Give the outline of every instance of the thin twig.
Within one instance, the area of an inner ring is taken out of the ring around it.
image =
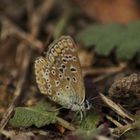
[[[83,69],[83,75],[92,75],[106,73],[114,73],[119,72],[126,68],[127,64],[126,66],[126,63],[121,63],[120,65],[116,67],[104,68],[88,69]]]
[[[3,115],[2,122],[1,120],[0,127],[0,131],[4,129],[4,128],[8,122],[16,105],[18,100],[19,100],[23,86],[26,76],[27,70],[29,63],[30,57],[29,59],[30,55],[29,52],[30,54],[29,50],[27,54],[26,52],[24,59],[23,57],[23,62],[21,68],[20,74],[21,72],[21,74],[17,83],[15,92],[14,93],[14,98],[10,106]]]
[[[118,73],[118,71],[116,72],[110,73],[106,73],[99,76],[93,79],[93,82],[96,83],[101,81],[112,75],[116,73]]]
[[[55,39],[61,36],[64,30],[65,29],[68,22],[71,16],[71,14],[72,12],[68,10],[65,12],[64,13],[61,17],[56,25],[55,29],[54,30],[54,37]]]
[[[122,127],[123,125],[111,117],[112,116],[106,115],[106,117],[109,121],[110,119],[110,122],[114,123],[117,127]]]
[[[57,123],[67,129],[73,131],[75,130],[75,127],[70,123],[63,119],[59,117],[55,118],[57,119]]]
[[[33,41],[30,33],[27,33],[24,31],[19,27],[17,26],[19,25],[16,25],[10,20],[6,17],[2,16],[1,18],[2,24],[2,29],[3,29],[2,33],[1,38],[5,38],[10,35],[15,35],[23,41],[27,43],[31,48],[39,50],[39,51],[42,50],[43,46],[42,42],[34,38],[34,39]]]
[[[121,136],[128,131],[134,129],[133,126],[133,124],[128,124],[130,125],[126,125],[112,129],[111,128],[112,133],[120,137]]]
[[[38,9],[35,9],[30,18],[32,19],[29,21],[30,29],[31,27],[30,33],[31,31],[31,35],[34,39],[38,34],[39,30],[38,26],[39,27],[42,21],[49,13],[51,9],[54,4],[55,0],[44,0],[41,5],[36,8]]]
[[[33,44],[33,43],[36,39],[37,35],[39,31],[40,26],[39,25],[43,19],[45,14],[47,14],[47,11],[48,13],[51,7],[51,6],[49,5],[54,1],[50,1],[45,0],[43,4],[42,4],[38,10],[38,12],[35,13],[36,17],[32,16],[29,19],[30,26],[34,19],[35,18],[39,18],[35,20],[38,21],[37,24],[34,25],[35,30],[36,28],[36,33],[32,28],[30,33],[26,33],[23,31],[18,27],[13,24],[8,18],[4,17],[3,18],[6,22],[11,30],[12,29],[14,30],[10,31],[15,33],[22,38],[22,40],[21,44],[25,45],[25,49],[27,45],[29,42],[30,46],[27,50],[25,54],[24,58],[22,58],[23,62],[21,66],[21,70],[19,71],[20,75],[20,77],[17,83],[16,89],[14,93],[15,96],[10,106],[6,111],[3,116],[2,120],[0,124],[0,131],[2,131],[7,124],[11,116],[14,109],[17,104],[17,102],[21,96],[22,91],[24,82],[25,82],[26,77],[30,60],[30,59],[32,55],[31,50],[32,46],[33,46],[33,50],[36,45],[31,45]],[[39,48],[41,47],[42,50],[42,44],[40,41]],[[40,8],[41,11],[39,11]],[[47,2],[50,2],[50,4],[49,3]],[[37,43],[36,41],[35,43]],[[47,9],[49,10],[46,10]]]
[[[121,116],[122,118],[132,120],[130,121],[134,122],[133,116],[130,114],[126,113],[127,111],[123,108],[118,105],[110,99],[106,97],[106,96],[101,93],[100,92],[100,96],[103,102],[107,105],[115,112]]]

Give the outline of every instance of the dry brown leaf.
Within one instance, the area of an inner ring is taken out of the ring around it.
[[[115,81],[112,85],[109,90],[109,96],[113,99],[118,102],[125,107],[130,109],[132,110],[136,110],[134,109],[139,107],[140,99],[140,75],[135,73],[128,76],[127,76]]]
[[[136,1],[132,0],[82,0],[84,1],[78,0],[74,0],[83,10],[90,18],[95,19],[103,23],[113,22],[124,23],[128,23],[128,22],[136,20],[140,18],[140,11]]]
[[[82,67],[91,67],[93,63],[94,59],[94,54],[91,50],[91,52],[89,52],[84,49],[79,47],[78,51],[78,55],[80,60],[80,63]]]

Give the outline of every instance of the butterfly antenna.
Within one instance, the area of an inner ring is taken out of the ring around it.
[[[100,98],[100,96],[97,96],[90,99],[91,98],[87,99],[90,101]]]

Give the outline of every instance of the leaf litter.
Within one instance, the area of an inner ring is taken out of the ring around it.
[[[60,109],[58,112],[56,105],[53,112],[47,111],[48,107],[52,110],[52,104],[50,105],[47,100],[43,105],[38,104],[39,101],[44,100],[44,96],[40,95],[36,85],[33,73],[33,65],[34,59],[46,50],[48,44],[55,39],[55,36],[59,36],[63,33],[72,35],[74,39],[77,37],[82,30],[77,27],[77,23],[84,24],[80,21],[86,20],[86,27],[89,26],[88,20],[83,16],[75,15],[71,12],[71,16],[66,17],[67,15],[64,14],[61,6],[65,5],[70,6],[69,2],[64,2],[63,5],[54,3],[56,1],[45,1],[30,2],[20,1],[20,8],[11,8],[19,4],[19,2],[9,4],[3,3],[7,7],[2,10],[3,16],[1,16],[1,34],[0,39],[1,43],[0,54],[0,81],[2,81],[2,87],[0,83],[1,92],[4,96],[1,95],[1,133],[0,138],[6,139],[23,138],[24,134],[28,136],[24,139],[36,138],[40,135],[51,139],[55,138],[62,139],[62,138],[71,139],[70,135],[78,139],[112,139],[117,139],[125,137],[130,137],[134,134],[135,140],[138,136],[139,128],[139,90],[139,65],[135,65],[136,63],[133,59],[139,50],[139,42],[138,38],[139,34],[139,22],[134,22],[124,26],[119,24],[98,25],[94,23],[94,27],[90,27],[77,42],[78,44],[81,39],[85,40],[87,46],[94,46],[96,50],[104,59],[98,59],[94,52],[94,58],[90,57],[89,64],[84,65],[83,70],[85,73],[85,77],[93,81],[97,76],[96,86],[94,83],[85,85],[89,88],[87,93],[92,95],[92,102],[96,104],[87,114],[83,121],[79,123],[76,119],[72,121],[75,116],[69,115],[72,111]],[[104,56],[108,56],[113,49],[115,49],[118,59],[118,64],[112,62],[113,58],[108,57],[105,60]],[[119,81],[114,79],[115,76],[122,72],[125,76],[128,73],[132,75],[123,78]],[[63,22],[60,29],[58,26],[56,32],[54,26],[59,24],[56,20],[63,21],[63,16],[65,17],[67,22]],[[98,98],[100,98],[99,102],[97,102],[97,97],[94,96],[95,90],[90,88],[94,85],[98,88]],[[138,74],[131,74],[135,72],[130,66],[131,60],[135,66],[135,70]],[[124,67],[120,67],[120,65],[124,59],[128,61],[123,61]],[[86,48],[88,52],[92,52],[90,48]],[[101,91],[105,98],[99,95]],[[56,13],[57,9],[59,9],[60,13]],[[60,131],[60,126],[64,131]],[[78,47],[82,47],[79,43]],[[107,63],[108,59],[111,63]],[[15,12],[10,10],[15,9]],[[121,39],[124,39],[122,44]],[[119,47],[116,48],[116,43]],[[119,87],[120,90],[115,90]],[[130,88],[127,87],[131,84]],[[76,17],[73,21],[72,19]]]

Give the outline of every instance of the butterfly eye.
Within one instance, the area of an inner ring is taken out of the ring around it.
[[[86,109],[89,110],[91,107],[91,105],[88,100],[85,100],[85,104],[84,104]]]

